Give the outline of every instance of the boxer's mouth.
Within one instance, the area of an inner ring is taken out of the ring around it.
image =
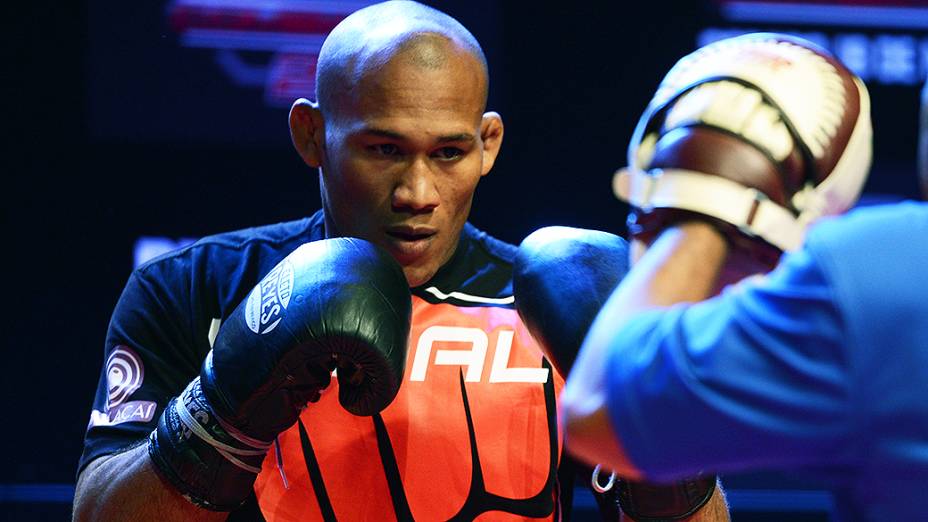
[[[411,226],[404,225],[389,227],[386,231],[387,235],[399,240],[413,242],[427,239],[433,236],[437,233],[437,230],[431,227],[425,226]]]
[[[388,227],[385,232],[388,239],[387,248],[396,260],[402,265],[414,263],[428,253],[432,240],[437,235],[437,229],[426,226],[399,225]]]

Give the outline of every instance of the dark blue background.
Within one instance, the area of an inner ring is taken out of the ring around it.
[[[260,91],[232,87],[217,71],[209,50],[184,48],[167,25],[163,4],[140,2],[85,2],[12,8],[15,28],[8,33],[12,70],[7,75],[3,226],[7,290],[2,323],[5,354],[3,404],[7,411],[3,433],[4,460],[0,482],[0,514],[15,520],[67,517],[70,505],[13,502],[28,496],[11,484],[71,484],[102,360],[102,343],[110,312],[131,269],[133,242],[141,235],[191,237],[304,216],[320,204],[315,173],[306,168],[290,147],[285,109],[265,106]],[[694,49],[698,30],[722,22],[710,3],[647,1],[631,9],[619,2],[560,4],[450,0],[430,2],[462,20],[485,46],[492,71],[490,106],[502,114],[507,131],[498,164],[478,189],[471,221],[501,238],[515,243],[536,227],[558,223],[623,233],[625,208],[610,194],[611,173],[624,164],[626,146],[637,119],[664,73],[678,58]],[[914,168],[918,86],[871,86],[877,160],[867,191],[897,197],[916,197]],[[757,475],[729,479],[733,488],[816,487],[797,477]],[[740,520],[768,520],[761,514],[744,514]],[[67,500],[66,488],[45,490]]]

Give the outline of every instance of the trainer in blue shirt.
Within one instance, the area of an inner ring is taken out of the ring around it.
[[[846,70],[831,57],[809,44],[777,35],[756,35],[713,44],[685,58],[669,73],[641,123],[630,150],[630,167],[616,182],[617,191],[632,203],[631,231],[640,253],[631,271],[604,305],[589,331],[562,395],[569,449],[584,460],[605,465],[630,478],[666,481],[706,472],[730,472],[763,468],[801,470],[832,483],[841,518],[872,520],[924,520],[928,472],[928,204],[911,202],[857,210],[844,217],[819,219],[844,209],[827,205],[859,191],[862,179],[849,170],[869,167],[869,107],[862,83],[850,76],[858,91],[844,89],[836,116],[822,109],[839,77],[846,81]],[[717,289],[762,267],[776,249],[787,251],[773,272],[739,281],[717,295]],[[740,122],[753,110],[779,115],[763,124]],[[799,218],[779,222],[765,206],[776,206]],[[744,207],[736,185],[762,195]],[[790,234],[814,222],[806,236],[796,243]],[[928,188],[928,164],[921,166],[923,187]],[[737,219],[742,208],[749,208],[747,220]],[[777,133],[777,125],[786,128],[786,142]],[[750,108],[751,98],[766,108]],[[927,115],[923,96],[923,134]]]

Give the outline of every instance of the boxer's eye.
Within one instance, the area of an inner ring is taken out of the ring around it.
[[[390,143],[384,143],[380,144],[369,145],[367,148],[370,151],[378,155],[387,156],[394,156],[399,155],[401,151],[397,145]]]
[[[443,147],[436,150],[432,155],[436,158],[442,160],[453,160],[461,157],[464,153],[462,150],[456,147]]]

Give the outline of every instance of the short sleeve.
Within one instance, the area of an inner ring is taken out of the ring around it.
[[[136,270],[130,277],[113,312],[105,340],[103,366],[98,382],[78,469],[78,474],[92,460],[100,456],[119,452],[145,438],[155,427],[161,412],[171,398],[177,395],[198,372],[202,359],[208,349],[208,341],[198,342],[194,337],[188,297],[191,293],[182,260],[167,258],[155,266],[149,265]]]
[[[748,468],[813,465],[840,460],[851,425],[849,410],[849,356],[844,351],[843,323],[828,284],[819,266],[806,250],[787,255],[777,269],[766,277],[740,282],[712,300],[644,314],[627,323],[612,339],[607,363],[608,409],[613,426],[633,463],[649,477],[658,480],[679,478],[701,472],[735,471]]]

